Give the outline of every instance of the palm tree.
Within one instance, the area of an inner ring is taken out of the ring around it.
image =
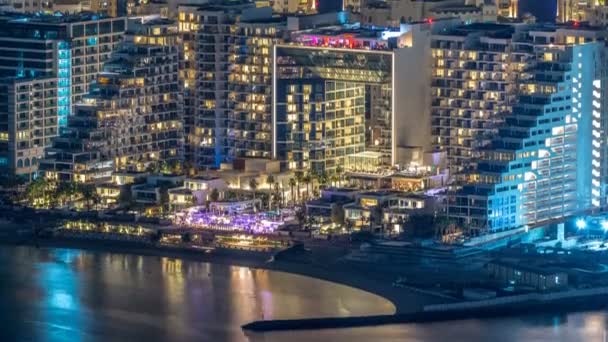
[[[49,186],[49,182],[45,178],[41,177],[30,183],[26,189],[26,196],[30,205],[35,205],[38,200],[42,199],[46,202],[47,192]]]
[[[71,200],[73,196],[76,192],[76,188],[72,182],[63,182],[59,183],[55,190],[55,196],[57,200],[60,205],[64,205],[67,202],[71,201]]]
[[[209,196],[211,202],[217,202],[219,198],[219,192],[218,190],[214,188],[211,192]]]
[[[297,196],[298,203],[300,200],[300,185],[303,181],[304,179],[304,175],[302,171],[296,171],[295,173],[297,185]]]
[[[198,199],[194,194],[193,192],[191,195],[190,202],[191,200],[191,205],[193,206],[197,206],[198,204]]]
[[[339,165],[336,168],[334,177],[335,176],[337,176],[339,182],[341,182],[344,171],[343,167]]]
[[[170,210],[169,209],[170,202],[169,189],[169,184],[162,184],[160,185],[159,194],[159,203],[163,212],[164,213],[165,213]]]
[[[328,184],[329,178],[329,177],[326,172],[323,172],[318,176],[319,188],[323,188]]]
[[[268,205],[268,209],[271,210],[271,206],[273,198],[272,190],[274,183],[275,185],[275,180],[273,176],[274,175],[269,174],[267,177],[266,182],[271,190],[270,194],[269,195]]]
[[[97,204],[99,200],[99,196],[97,194],[95,186],[91,184],[87,184],[79,186],[79,191],[82,195],[83,200],[85,201],[85,205],[88,211],[92,210],[93,205]]]
[[[291,194],[291,199],[293,204],[295,205],[296,200],[295,202],[294,192],[294,188],[296,185],[296,180],[294,178],[290,178],[289,181],[290,190]]]
[[[319,182],[320,174],[318,173],[316,169],[313,169],[309,171],[310,179],[313,190],[314,188],[314,183],[316,180],[318,184]]]
[[[275,182],[275,179],[273,175],[269,174],[266,179],[266,183],[270,186],[271,189]]]
[[[284,206],[283,199],[283,191],[281,191],[282,187],[282,184],[279,184],[278,182],[274,184],[274,188],[273,190],[275,198],[275,201],[277,205],[277,207],[281,206],[282,207]]]
[[[254,178],[252,178],[249,182],[249,187],[253,194],[254,208],[255,208],[256,191],[258,186],[258,183],[256,179]]]
[[[310,185],[312,178],[313,177],[309,174],[311,173],[307,173],[303,178],[304,183],[305,181],[306,187],[306,197],[308,198],[310,195]]]

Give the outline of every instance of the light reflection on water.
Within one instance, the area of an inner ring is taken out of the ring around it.
[[[90,252],[62,249],[37,249],[26,247],[0,247],[0,341],[248,341],[257,342],[392,341],[606,341],[607,313],[595,312],[566,315],[525,316],[496,320],[473,320],[421,325],[399,325],[352,329],[269,333],[244,335],[240,328],[241,324],[258,319],[375,314],[393,312],[392,305],[379,297],[354,289],[313,279],[282,273],[231,266],[185,261],[168,258]]]
[[[24,340],[43,341],[104,341],[108,340],[185,341],[247,341],[239,325],[259,319],[394,313],[393,305],[380,297],[351,288],[309,278],[278,272],[241,267],[186,261],[163,257],[150,257],[60,249],[38,249],[27,247],[0,247],[0,291],[14,295],[0,297],[0,324],[11,329],[0,329],[0,341]]]

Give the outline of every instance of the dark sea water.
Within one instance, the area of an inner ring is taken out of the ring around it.
[[[345,341],[349,342],[378,341],[606,341],[607,315],[601,311],[563,316],[526,316],[497,320],[473,320],[421,325],[398,325],[366,328],[287,332],[245,335],[239,325],[258,319],[361,315],[391,313],[395,310],[392,304],[377,296],[340,285],[290,274],[232,266],[186,261],[161,257],[151,257],[62,249],[42,249],[0,246],[0,341],[289,341]]]

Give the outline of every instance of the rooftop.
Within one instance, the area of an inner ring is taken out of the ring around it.
[[[187,181],[209,181],[214,180],[221,179],[221,177],[213,175],[196,175],[198,176],[190,177],[186,178]]]
[[[64,14],[60,12],[56,12],[52,14],[42,12],[30,13],[2,12],[0,15],[0,22],[7,22],[16,24],[21,23],[44,24],[52,24],[59,25],[87,21],[95,21],[105,19],[111,19],[113,18],[101,13],[87,12],[82,12],[75,14]]]
[[[396,195],[403,194],[403,192],[395,190],[382,190],[380,191],[369,191],[361,193],[360,196],[371,197],[377,197],[392,196]]]
[[[439,35],[463,36],[467,36],[476,33],[480,33],[487,37],[502,39],[507,39],[511,38],[515,30],[514,26],[510,25],[503,24],[485,23],[471,23],[473,24],[463,25],[444,31]]]
[[[437,7],[430,9],[430,12],[434,13],[449,12],[480,12],[482,8],[472,5],[456,5],[452,6],[445,6]]]
[[[315,28],[297,32],[300,35],[312,35],[332,37],[346,37],[362,39],[384,39],[388,36],[394,36],[401,33],[400,28],[372,26],[368,26],[357,24],[346,24],[342,25],[326,26],[319,28]]]

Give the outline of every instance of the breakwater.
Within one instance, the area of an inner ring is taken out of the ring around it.
[[[422,311],[402,314],[349,317],[310,318],[306,319],[255,321],[242,326],[245,331],[261,332],[287,330],[306,330],[361,327],[394,324],[439,322],[444,321],[503,317],[515,315],[541,313],[561,313],[602,309],[608,306],[608,287],[600,287],[596,288],[575,290],[550,293],[535,293],[484,300],[444,304],[426,305]]]

